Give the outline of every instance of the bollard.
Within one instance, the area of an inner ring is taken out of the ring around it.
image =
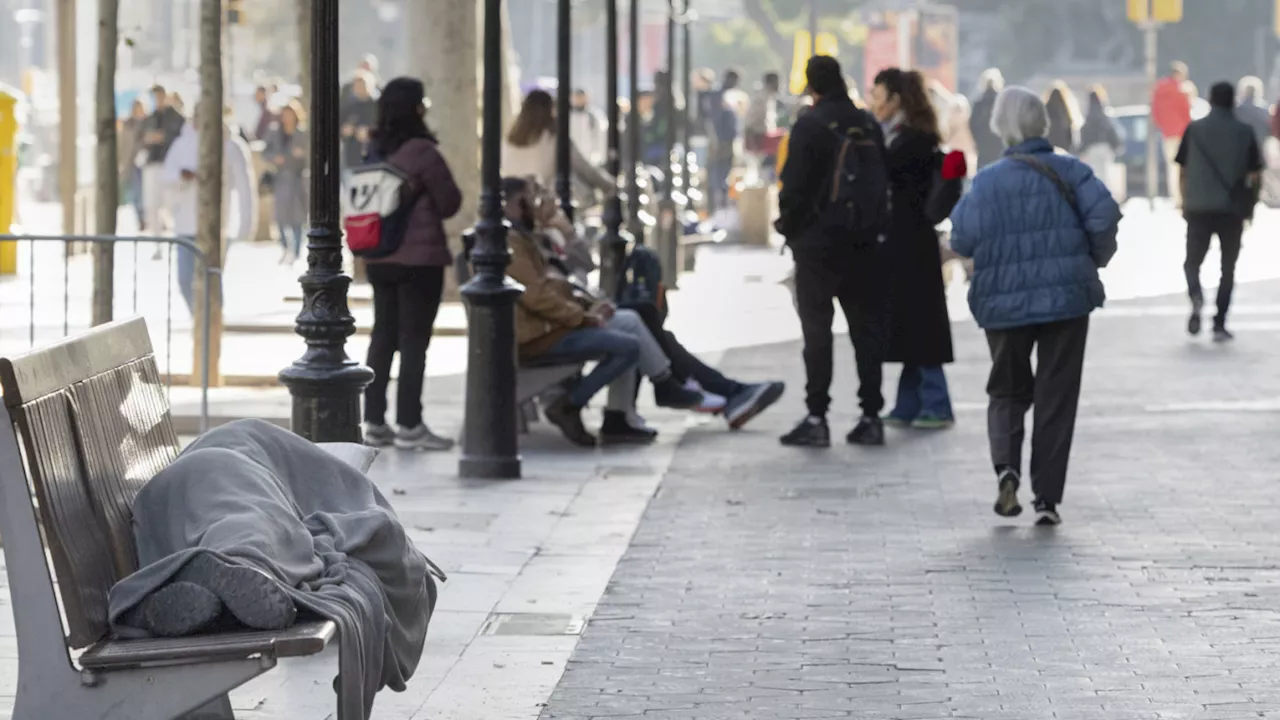
[[[16,204],[17,154],[17,98],[0,90],[0,234],[9,234],[14,217]],[[0,276],[17,275],[17,242],[1,242],[0,247]]]

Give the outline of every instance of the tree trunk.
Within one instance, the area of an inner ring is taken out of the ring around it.
[[[311,109],[312,85],[311,70],[311,44],[312,0],[296,0],[296,29],[298,37],[300,75],[301,95],[301,102],[304,108],[309,113]]]
[[[211,386],[220,384],[220,358],[222,319],[222,287],[220,272],[208,273],[207,269],[220,270],[222,265],[223,153],[225,140],[223,119],[222,16],[222,0],[201,0],[200,44],[201,56],[200,70],[201,100],[194,120],[198,134],[199,158],[197,229],[197,243],[204,257],[204,262],[198,261],[194,278],[195,335],[192,384],[201,383],[205,369]],[[208,318],[208,365],[206,369],[201,350],[206,346],[203,329]]]
[[[478,3],[474,0],[434,0],[430,2],[413,2],[406,5],[409,36],[415,39],[410,48],[410,73],[422,76],[432,106],[427,117],[428,124],[441,140],[441,147],[464,197],[462,209],[446,225],[446,232],[455,251],[459,246],[462,233],[476,220],[480,185],[479,88],[477,69],[480,52],[477,44],[478,26]],[[447,296],[456,300],[456,290],[450,281]]]
[[[96,107],[97,135],[96,178],[97,186],[95,231],[103,235],[115,235],[117,228],[117,210],[119,203],[119,171],[115,98],[115,79],[117,58],[119,0],[99,0],[98,69]],[[92,324],[96,326],[113,321],[115,244],[99,243],[92,246],[94,264],[92,301]]]

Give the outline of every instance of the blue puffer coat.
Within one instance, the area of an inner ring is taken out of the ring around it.
[[[952,212],[952,248],[963,257],[973,258],[975,271],[969,294],[970,307],[978,324],[984,329],[995,330],[1061,321],[1085,316],[1104,304],[1105,292],[1097,270],[1108,263],[1117,250],[1117,234],[1121,211],[1106,187],[1085,164],[1072,157],[1056,154],[1047,139],[1032,139],[1007,150],[1006,157],[977,173],[972,187]],[[1013,154],[1032,154],[1047,164],[1076,192],[1080,215],[1075,213],[1053,182],[1025,163],[1008,158]]]

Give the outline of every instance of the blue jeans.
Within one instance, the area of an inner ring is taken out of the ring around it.
[[[289,226],[279,223],[280,243],[283,249],[287,252],[291,252],[294,257],[300,257],[304,234],[302,226]]]
[[[537,360],[545,362],[553,362],[559,359],[576,362],[593,360],[597,363],[590,373],[573,383],[568,390],[568,400],[573,407],[581,408],[586,406],[592,397],[616,379],[637,366],[641,353],[640,343],[635,337],[626,333],[605,328],[582,328],[570,332]]]
[[[949,420],[954,418],[946,377],[942,366],[921,366],[910,364],[904,364],[899,384],[896,406],[890,415],[894,418],[909,423],[921,417]]]

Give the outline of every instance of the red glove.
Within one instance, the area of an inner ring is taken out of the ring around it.
[[[941,172],[943,180],[952,180],[961,179],[967,176],[967,162],[964,153],[958,150],[952,151],[945,156]]]

